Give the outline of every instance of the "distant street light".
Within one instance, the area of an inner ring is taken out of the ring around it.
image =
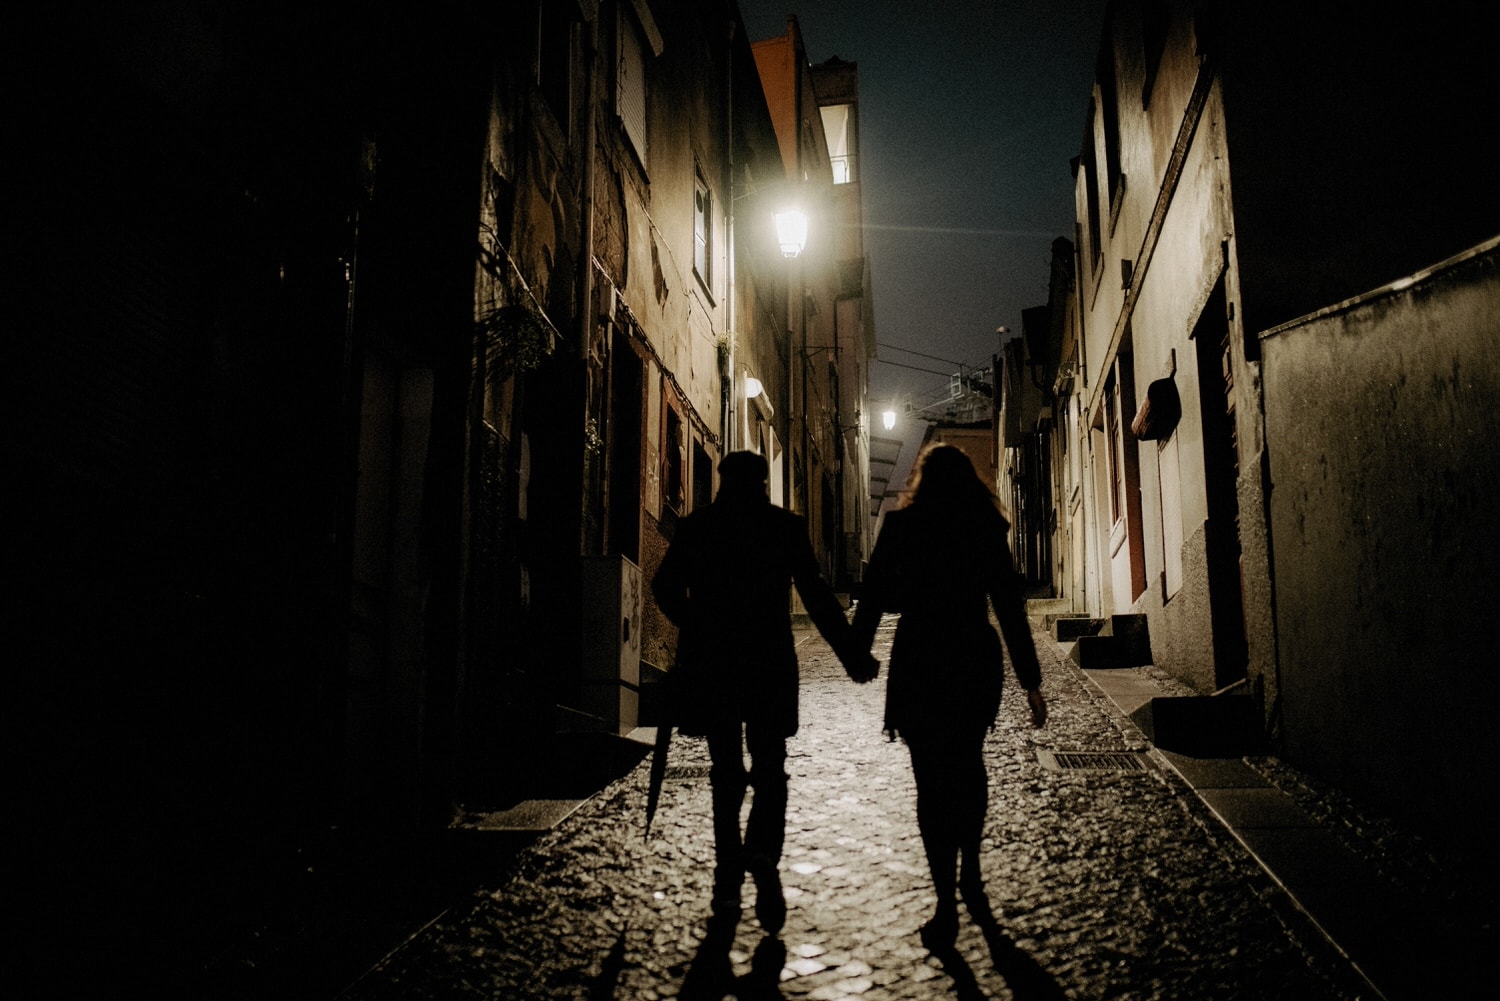
[[[805,247],[808,231],[808,220],[806,214],[796,209],[788,209],[775,214],[775,221],[779,245],[783,256],[788,259],[796,258]]]

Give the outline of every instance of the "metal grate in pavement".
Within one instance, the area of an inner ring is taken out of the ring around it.
[[[668,766],[663,777],[667,780],[676,780],[681,781],[708,778],[710,771],[710,765],[680,765],[678,766]]]
[[[1051,751],[1039,748],[1037,752],[1039,762],[1046,768],[1057,771],[1090,770],[1134,771],[1147,771],[1150,767],[1142,754],[1130,752]]]

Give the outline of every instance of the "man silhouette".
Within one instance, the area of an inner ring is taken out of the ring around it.
[[[756,914],[764,929],[774,935],[784,924],[785,908],[777,867],[782,854],[787,800],[786,740],[798,730],[799,675],[790,616],[790,586],[795,585],[812,620],[857,683],[873,679],[879,664],[867,651],[858,651],[844,609],[819,570],[804,518],[769,503],[767,460],[754,452],[730,452],[719,464],[720,488],[714,502],[683,519],[651,586],[660,609],[679,629],[676,662],[667,678],[670,720],[684,733],[708,738],[716,861],[713,908],[715,915],[738,914],[743,879],[748,870],[757,887]],[[739,816],[747,788],[755,790],[742,839]],[[744,768],[744,749],[750,751],[750,770]]]

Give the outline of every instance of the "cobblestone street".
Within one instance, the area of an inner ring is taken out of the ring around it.
[[[765,936],[754,919],[754,885],[746,881],[743,916],[731,935],[707,935],[713,856],[706,744],[678,736],[673,742],[666,785],[649,841],[643,837],[649,759],[580,808],[523,855],[509,882],[483,889],[417,934],[345,992],[350,1001],[402,998],[653,999],[678,997],[915,999],[920,998],[1342,999],[1362,997],[1360,977],[1177,776],[1154,761],[1142,736],[1041,631],[1037,632],[1051,717],[1044,731],[1029,728],[1023,694],[1009,677],[1001,717],[987,744],[992,793],[982,860],[994,922],[964,918],[954,954],[931,956],[917,935],[934,902],[914,818],[914,792],[905,748],[881,735],[883,679],[864,687],[851,684],[821,638],[802,634],[802,728],[789,743],[791,789],[783,873],[789,915],[780,936]],[[1117,752],[1109,768],[1058,768],[1047,752]],[[883,659],[895,620],[887,619],[874,652]]]

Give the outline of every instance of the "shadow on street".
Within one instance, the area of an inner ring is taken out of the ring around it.
[[[1015,1001],[1066,1001],[1066,994],[1045,969],[1006,935],[994,915],[987,897],[982,894],[966,894],[964,900],[972,919],[981,930],[992,957],[994,969],[1010,988]],[[961,1001],[978,1001],[989,996],[981,990],[973,971],[954,947],[933,953],[946,973],[953,979],[957,998]]]
[[[730,994],[742,1001],[764,1001],[784,998],[780,990],[780,977],[786,958],[786,947],[778,937],[768,936],[758,945],[751,959],[751,969],[740,977],[734,974],[729,954],[733,944],[739,919],[737,915],[716,916],[710,918],[704,939],[693,959],[678,996],[683,1001],[719,1001]]]

